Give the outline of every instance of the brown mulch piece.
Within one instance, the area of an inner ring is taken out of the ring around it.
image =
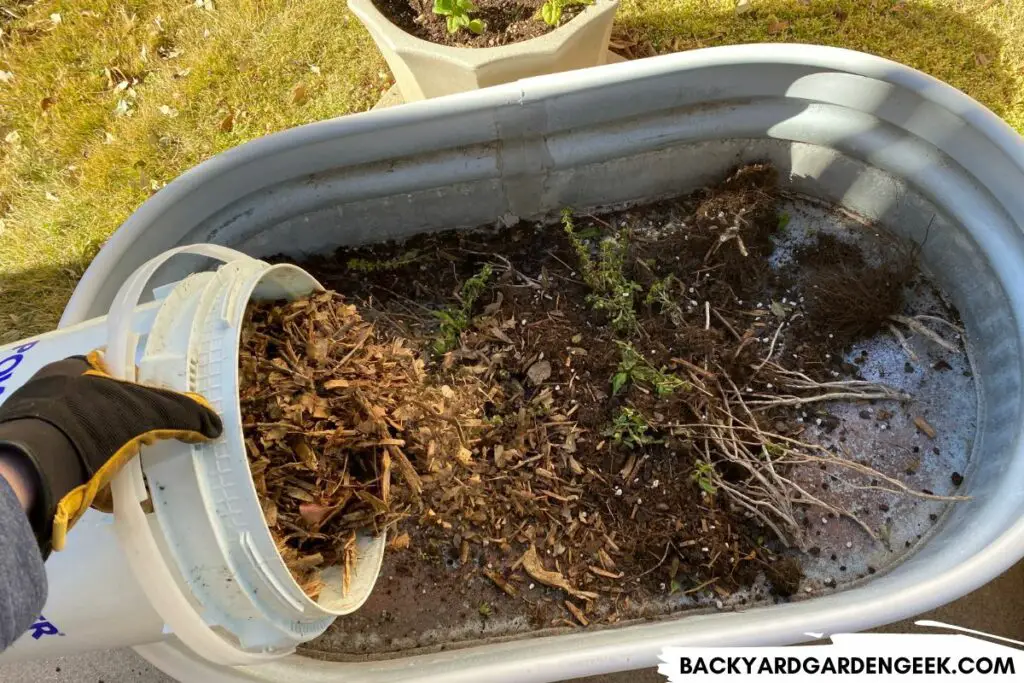
[[[510,599],[524,600],[537,583],[553,594],[550,601],[529,604],[538,625],[613,623],[634,599],[655,593],[712,591],[725,596],[767,574],[780,596],[790,595],[799,579],[786,546],[803,549],[806,515],[828,513],[860,521],[826,494],[796,493],[791,476],[799,468],[817,469],[826,459],[835,475],[905,493],[900,482],[799,440],[796,410],[834,391],[892,398],[878,385],[836,386],[847,375],[830,331],[834,312],[797,303],[807,292],[800,270],[835,271],[815,249],[796,254],[794,266],[777,270],[768,266],[780,225],[775,170],[755,163],[688,197],[597,216],[576,216],[574,230],[595,259],[624,245],[619,270],[638,323],[633,331],[614,331],[608,311],[593,307],[579,252],[563,229],[523,225],[495,232],[449,232],[416,237],[408,242],[342,250],[302,265],[346,299],[330,294],[291,304],[253,307],[253,327],[243,341],[243,403],[257,488],[277,509],[272,530],[301,581],[321,567],[346,562],[342,549],[356,530],[396,527],[402,541],[388,551],[409,553],[409,572],[419,563],[475,572]],[[439,319],[451,320],[454,310],[469,316],[452,351],[438,355]],[[486,266],[494,273],[479,297],[463,302],[464,285]],[[310,505],[339,511],[328,519],[309,522]],[[627,364],[631,375],[615,392],[613,377]],[[392,449],[400,449],[415,472],[401,469]],[[843,268],[870,269],[872,265],[840,259]]]
[[[288,567],[310,597],[316,597],[321,588],[320,569],[342,565],[347,589],[355,556],[355,534],[360,531],[382,532],[419,509],[418,498],[424,484],[419,472],[431,473],[463,451],[458,432],[450,427],[469,411],[447,399],[444,390],[427,386],[423,362],[398,339],[385,339],[336,293],[326,292],[296,302],[255,304],[249,308],[240,346],[240,398],[245,416],[243,427],[252,474],[267,523]],[[394,544],[408,544],[408,537],[398,536]]]
[[[484,33],[477,35],[463,28],[453,34],[448,32],[446,17],[433,14],[433,0],[375,0],[375,6],[398,27],[419,38],[443,45],[478,48],[499,46],[523,41],[543,35],[555,29],[540,18],[539,12],[545,0],[474,0],[479,10],[469,16],[473,19],[480,19],[487,25]],[[564,25],[585,8],[583,4],[571,4],[564,7],[560,25]]]

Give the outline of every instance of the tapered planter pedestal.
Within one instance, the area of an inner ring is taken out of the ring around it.
[[[454,47],[436,44],[413,36],[394,24],[377,9],[371,0],[348,0],[348,7],[368,29],[394,75],[403,100],[407,102],[472,90],[535,76],[602,65],[607,62],[608,46],[618,0],[597,0],[569,22],[546,34],[529,40],[493,48]]]

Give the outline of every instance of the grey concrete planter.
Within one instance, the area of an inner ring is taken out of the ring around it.
[[[920,613],[968,593],[1024,557],[1024,215],[1024,141],[999,118],[963,94],[919,72],[877,57],[819,46],[748,45],[703,50],[522,81],[481,91],[308,125],[236,147],[188,172],[147,201],[108,242],[87,271],[62,318],[65,325],[104,313],[122,279],[143,261],[174,245],[210,241],[264,256],[282,251],[296,256],[452,227],[471,228],[503,220],[552,218],[563,206],[585,208],[681,193],[706,184],[744,160],[767,159],[776,164],[788,189],[839,205],[923,243],[923,262],[960,311],[970,340],[979,405],[972,459],[961,491],[973,497],[945,514],[917,553],[891,570],[839,591],[788,604],[752,607],[744,612],[685,613],[660,621],[511,641],[376,662],[327,662],[295,655],[255,668],[219,669],[205,665],[172,640],[138,648],[147,659],[184,681],[258,681],[548,681],[654,665],[661,646],[672,645],[774,645],[806,640],[811,632],[831,633],[866,629]]]
[[[620,0],[598,0],[570,21],[543,36],[504,46],[489,48],[465,48],[440,45],[415,37],[396,26],[375,7],[372,0],[348,0],[348,7],[368,29],[394,75],[404,100],[408,102],[482,88],[529,77],[601,65],[605,63],[612,24]]]

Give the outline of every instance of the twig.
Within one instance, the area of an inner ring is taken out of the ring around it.
[[[887,327],[897,340],[900,345],[911,361],[918,362],[919,358],[909,346],[905,337],[899,329],[893,323],[888,323]]]
[[[770,360],[774,352],[776,343],[783,327],[785,326],[785,322],[782,322],[778,327],[771,341],[768,353],[764,359],[755,369],[751,379],[757,375],[760,371]]]
[[[965,330],[951,322],[941,317],[923,314],[913,316],[915,319],[921,321],[926,320],[944,324],[960,334],[965,334]]]
[[[650,569],[633,578],[635,581],[639,581],[640,579],[654,571],[660,567],[664,562],[667,557],[669,550],[672,545],[670,540],[666,545],[665,550],[663,555],[657,564]]]
[[[857,392],[836,392],[806,397],[781,397],[772,399],[756,400],[749,401],[750,405],[761,406],[765,408],[774,406],[797,405],[836,400],[895,400],[906,401],[912,398],[909,394],[888,391],[882,392],[861,393]]]
[[[716,310],[712,309],[712,312],[715,316],[737,340],[742,342],[743,339],[727,320]]]
[[[924,325],[916,319],[901,315],[890,315],[889,319],[904,325],[913,331],[918,333],[924,336],[948,351],[952,353],[958,353],[959,349],[955,346]]]

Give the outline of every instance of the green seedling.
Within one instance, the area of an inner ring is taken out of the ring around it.
[[[493,609],[489,602],[484,602],[479,605],[478,610],[479,614],[483,617],[486,618],[490,617],[493,613]]]
[[[439,334],[433,344],[434,351],[438,354],[444,354],[453,349],[457,346],[461,333],[468,328],[472,318],[471,313],[475,303],[485,290],[493,274],[493,270],[491,264],[485,264],[479,272],[463,284],[460,293],[460,301],[458,305],[449,306],[445,308],[434,312],[434,316],[440,321]]]
[[[713,465],[705,461],[697,461],[693,472],[690,479],[695,482],[701,490],[710,495],[715,495],[718,489],[714,483],[715,471]]]
[[[544,22],[551,26],[558,26],[562,18],[564,8],[573,5],[588,5],[593,4],[593,0],[547,0],[542,7],[540,14]]]
[[[412,263],[417,259],[419,255],[417,250],[412,250],[400,256],[391,259],[381,260],[372,260],[357,258],[353,258],[348,260],[346,265],[348,270],[364,273],[367,273],[396,270]]]
[[[631,449],[661,442],[651,433],[651,427],[642,413],[630,407],[622,407],[609,428],[605,430],[604,435],[612,438],[614,442],[625,446]]]
[[[611,380],[613,395],[617,395],[629,382],[642,383],[651,386],[659,398],[668,395],[679,389],[687,389],[689,386],[687,382],[672,374],[666,372],[664,368],[657,369],[650,365],[635,349],[632,345],[627,343],[617,342],[620,346],[621,356],[620,362]]]
[[[640,285],[627,279],[623,272],[625,263],[627,239],[624,231],[615,237],[607,237],[598,243],[597,258],[592,257],[590,244],[576,231],[571,210],[565,208],[562,213],[563,226],[579,262],[584,282],[593,290],[587,297],[587,302],[596,310],[603,311],[609,316],[612,328],[620,333],[631,334],[636,331],[639,325],[634,308],[634,292],[641,289]]]
[[[786,212],[783,212],[778,215],[777,230],[780,231],[784,231],[790,222],[791,218],[790,214]]]
[[[673,297],[673,291],[683,291],[684,284],[673,274],[668,276],[652,284],[644,300],[647,305],[659,305],[664,313],[677,328],[683,321],[683,310]]]
[[[446,17],[448,33],[453,34],[464,28],[475,34],[480,35],[485,31],[485,25],[483,21],[471,18],[470,14],[478,11],[478,7],[470,0],[434,0],[433,13]]]

